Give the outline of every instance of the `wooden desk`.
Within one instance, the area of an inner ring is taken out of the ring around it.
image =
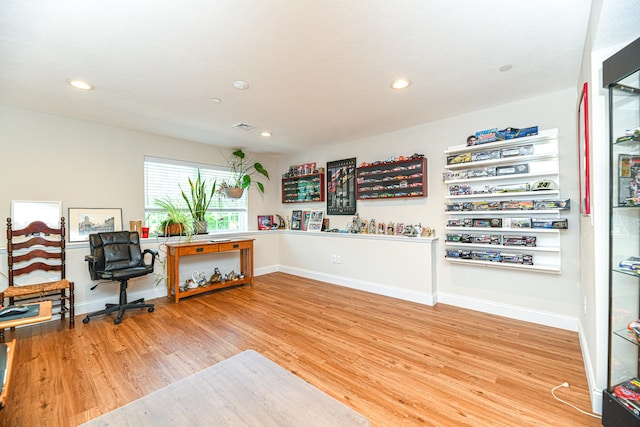
[[[12,341],[6,344],[6,360],[5,373],[4,378],[0,378],[0,381],[3,381],[2,387],[2,391],[0,394],[0,409],[3,409],[7,398],[9,393],[14,355],[15,351],[16,341],[14,338]]]
[[[6,329],[33,323],[49,320],[52,318],[52,300],[46,300],[44,301],[24,305],[40,305],[39,314],[35,316],[21,318],[5,321],[0,321],[0,329]]]
[[[16,319],[0,322],[0,329],[2,330],[15,327],[48,320],[52,318],[52,300],[48,300],[24,305],[40,305],[38,316],[34,316]],[[6,349],[7,353],[5,371],[5,377],[0,379],[3,383],[2,391],[0,394],[0,409],[3,408],[9,392],[12,373],[12,366],[16,344],[16,340],[14,339],[5,345],[8,347]],[[4,333],[2,336],[2,341],[4,341]]]
[[[237,239],[239,240],[217,241],[203,241],[184,243],[171,243],[167,244],[167,267],[168,285],[167,295],[169,299],[173,298],[176,303],[182,298],[214,290],[248,283],[254,285],[253,239]],[[180,291],[179,269],[180,257],[200,255],[225,252],[238,251],[240,258],[240,272],[244,274],[245,278],[232,281],[210,283],[204,286],[184,291]]]

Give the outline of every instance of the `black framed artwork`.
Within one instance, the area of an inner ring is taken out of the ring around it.
[[[354,215],[356,212],[356,179],[355,175],[356,169],[356,158],[352,158],[342,160],[327,162],[327,174],[326,178],[327,186],[327,215]]]

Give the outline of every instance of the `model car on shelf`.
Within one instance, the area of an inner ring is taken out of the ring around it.
[[[638,273],[640,269],[640,257],[636,256],[632,256],[627,258],[619,263],[619,268],[625,270],[632,271]]]

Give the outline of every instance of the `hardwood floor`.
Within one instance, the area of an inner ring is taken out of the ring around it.
[[[58,321],[7,332],[7,339],[18,338],[11,395],[0,415],[1,426],[74,426],[112,410],[240,352],[252,348],[370,419],[372,426],[599,426],[601,421],[582,414],[552,398],[550,388],[567,381],[572,387],[557,390],[558,396],[588,411],[590,404],[577,333],[520,322],[441,304],[431,307],[345,288],[281,273],[258,276],[254,288],[246,286],[195,296],[174,304],[165,298],[157,299],[155,312],[128,311],[120,325],[114,325],[110,316],[95,318],[85,326],[78,317],[74,331]]]

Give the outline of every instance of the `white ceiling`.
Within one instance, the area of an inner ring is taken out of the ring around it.
[[[288,0],[133,0],[90,1],[84,0],[2,0],[0,7],[0,103],[221,146],[240,147],[259,152],[282,153],[322,144],[333,144],[399,129],[489,106],[576,86],[589,17],[591,0]],[[85,79],[97,87],[93,92],[82,93],[65,84],[69,78]],[[389,88],[389,82],[397,76],[408,76],[414,83],[402,93]],[[242,92],[233,87],[234,80],[244,80],[251,86]],[[249,132],[232,128],[240,121],[257,127]],[[267,140],[258,134],[265,128],[275,134]],[[612,0],[629,7],[638,0]],[[507,73],[498,70],[504,64],[514,65]],[[223,100],[219,105],[210,101],[214,96]]]

